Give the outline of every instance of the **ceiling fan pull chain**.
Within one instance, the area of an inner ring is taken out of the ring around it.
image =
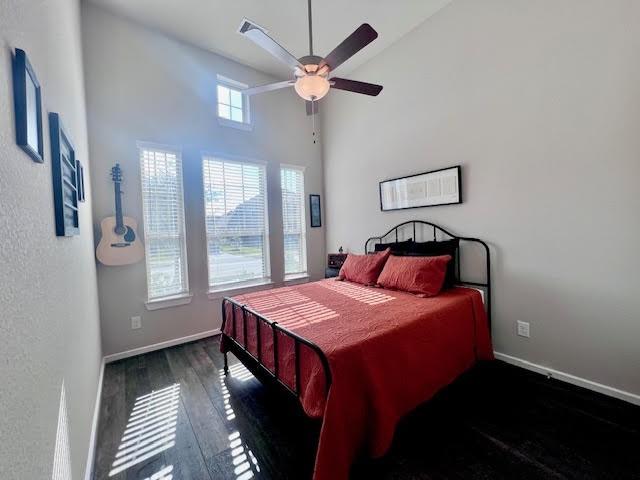
[[[316,136],[315,117],[316,101],[312,100],[311,110],[312,112],[312,116],[311,114],[312,120],[312,127],[313,131],[312,135],[313,139],[313,143],[316,144]]]

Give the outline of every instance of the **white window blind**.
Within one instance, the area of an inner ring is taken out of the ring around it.
[[[184,222],[184,206],[181,158],[180,152],[159,148],[140,147],[141,175],[147,275],[148,297],[150,301],[188,293],[187,259]]]
[[[266,191],[266,171],[263,165],[211,157],[203,157],[203,172],[209,280],[210,288],[214,289],[235,283],[265,280],[270,277]]]
[[[295,167],[281,167],[281,183],[283,218],[285,275],[305,274],[307,270],[306,253],[306,248],[304,176],[303,170]]]

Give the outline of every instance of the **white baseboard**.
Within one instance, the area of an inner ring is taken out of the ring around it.
[[[623,400],[636,405],[640,405],[640,395],[635,394],[589,380],[567,373],[536,364],[522,359],[498,352],[494,352],[495,358],[516,366],[539,373],[550,376],[559,380],[591,390],[619,399]]]
[[[87,458],[84,479],[87,480],[91,480],[94,465],[96,442],[97,438],[98,422],[101,403],[101,397],[105,367],[105,360],[103,357],[101,364],[97,388],[96,399],[94,405],[94,410],[91,428]]]
[[[108,363],[142,354],[169,347],[198,340],[204,338],[220,334],[220,329],[215,329],[187,336],[158,343],[130,350],[105,356],[103,362]]]

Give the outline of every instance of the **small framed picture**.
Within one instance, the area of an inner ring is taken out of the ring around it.
[[[310,217],[311,227],[321,227],[321,202],[319,194],[310,194],[309,198],[310,206]]]
[[[85,197],[84,174],[84,169],[80,161],[76,159],[76,172],[77,198],[79,202],[85,202]]]
[[[16,49],[13,68],[14,97],[16,129],[16,142],[33,160],[40,163],[44,162],[44,148],[42,122],[42,111],[41,88],[34,70],[29,61],[25,52],[20,49]]]

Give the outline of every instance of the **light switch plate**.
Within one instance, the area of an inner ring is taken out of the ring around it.
[[[134,316],[132,317],[131,318],[131,329],[139,329],[142,327],[141,320],[141,316]]]

